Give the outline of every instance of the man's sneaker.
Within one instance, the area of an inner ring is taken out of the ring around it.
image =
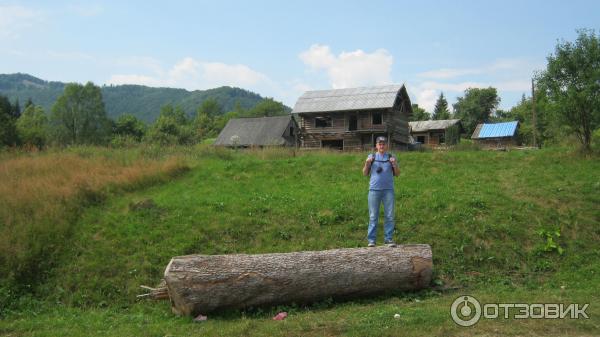
[[[369,242],[368,245],[368,247],[375,247],[376,246],[375,242]]]
[[[392,240],[387,240],[383,243],[389,247],[395,247],[398,245]]]

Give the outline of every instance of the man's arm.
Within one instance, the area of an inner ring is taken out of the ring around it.
[[[368,176],[370,172],[371,166],[374,159],[374,157],[370,156],[366,159],[362,172],[363,171],[363,176]]]
[[[390,162],[392,166],[393,174],[394,176],[398,176],[400,173],[400,171],[395,157],[391,157],[390,160]]]

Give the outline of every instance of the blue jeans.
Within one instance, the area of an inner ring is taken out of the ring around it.
[[[369,190],[368,198],[369,210],[369,219],[368,234],[367,238],[369,242],[375,242],[377,235],[377,228],[379,217],[379,211],[380,205],[383,201],[385,222],[384,223],[384,241],[392,241],[395,226],[394,221],[394,190],[390,189],[385,190]]]

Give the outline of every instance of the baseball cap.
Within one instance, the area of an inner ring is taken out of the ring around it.
[[[383,143],[387,142],[387,141],[386,137],[380,136],[376,138],[376,143],[378,143],[383,142]]]

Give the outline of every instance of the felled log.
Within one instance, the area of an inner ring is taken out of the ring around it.
[[[417,244],[392,247],[357,248],[251,255],[242,254],[228,255],[195,255],[173,257],[165,270],[164,277],[174,313],[181,315],[192,315],[205,314],[218,309],[235,308],[291,303],[308,303],[331,297],[335,298],[352,297],[375,294],[393,290],[414,290],[429,286],[432,272],[432,253],[429,245]]]

